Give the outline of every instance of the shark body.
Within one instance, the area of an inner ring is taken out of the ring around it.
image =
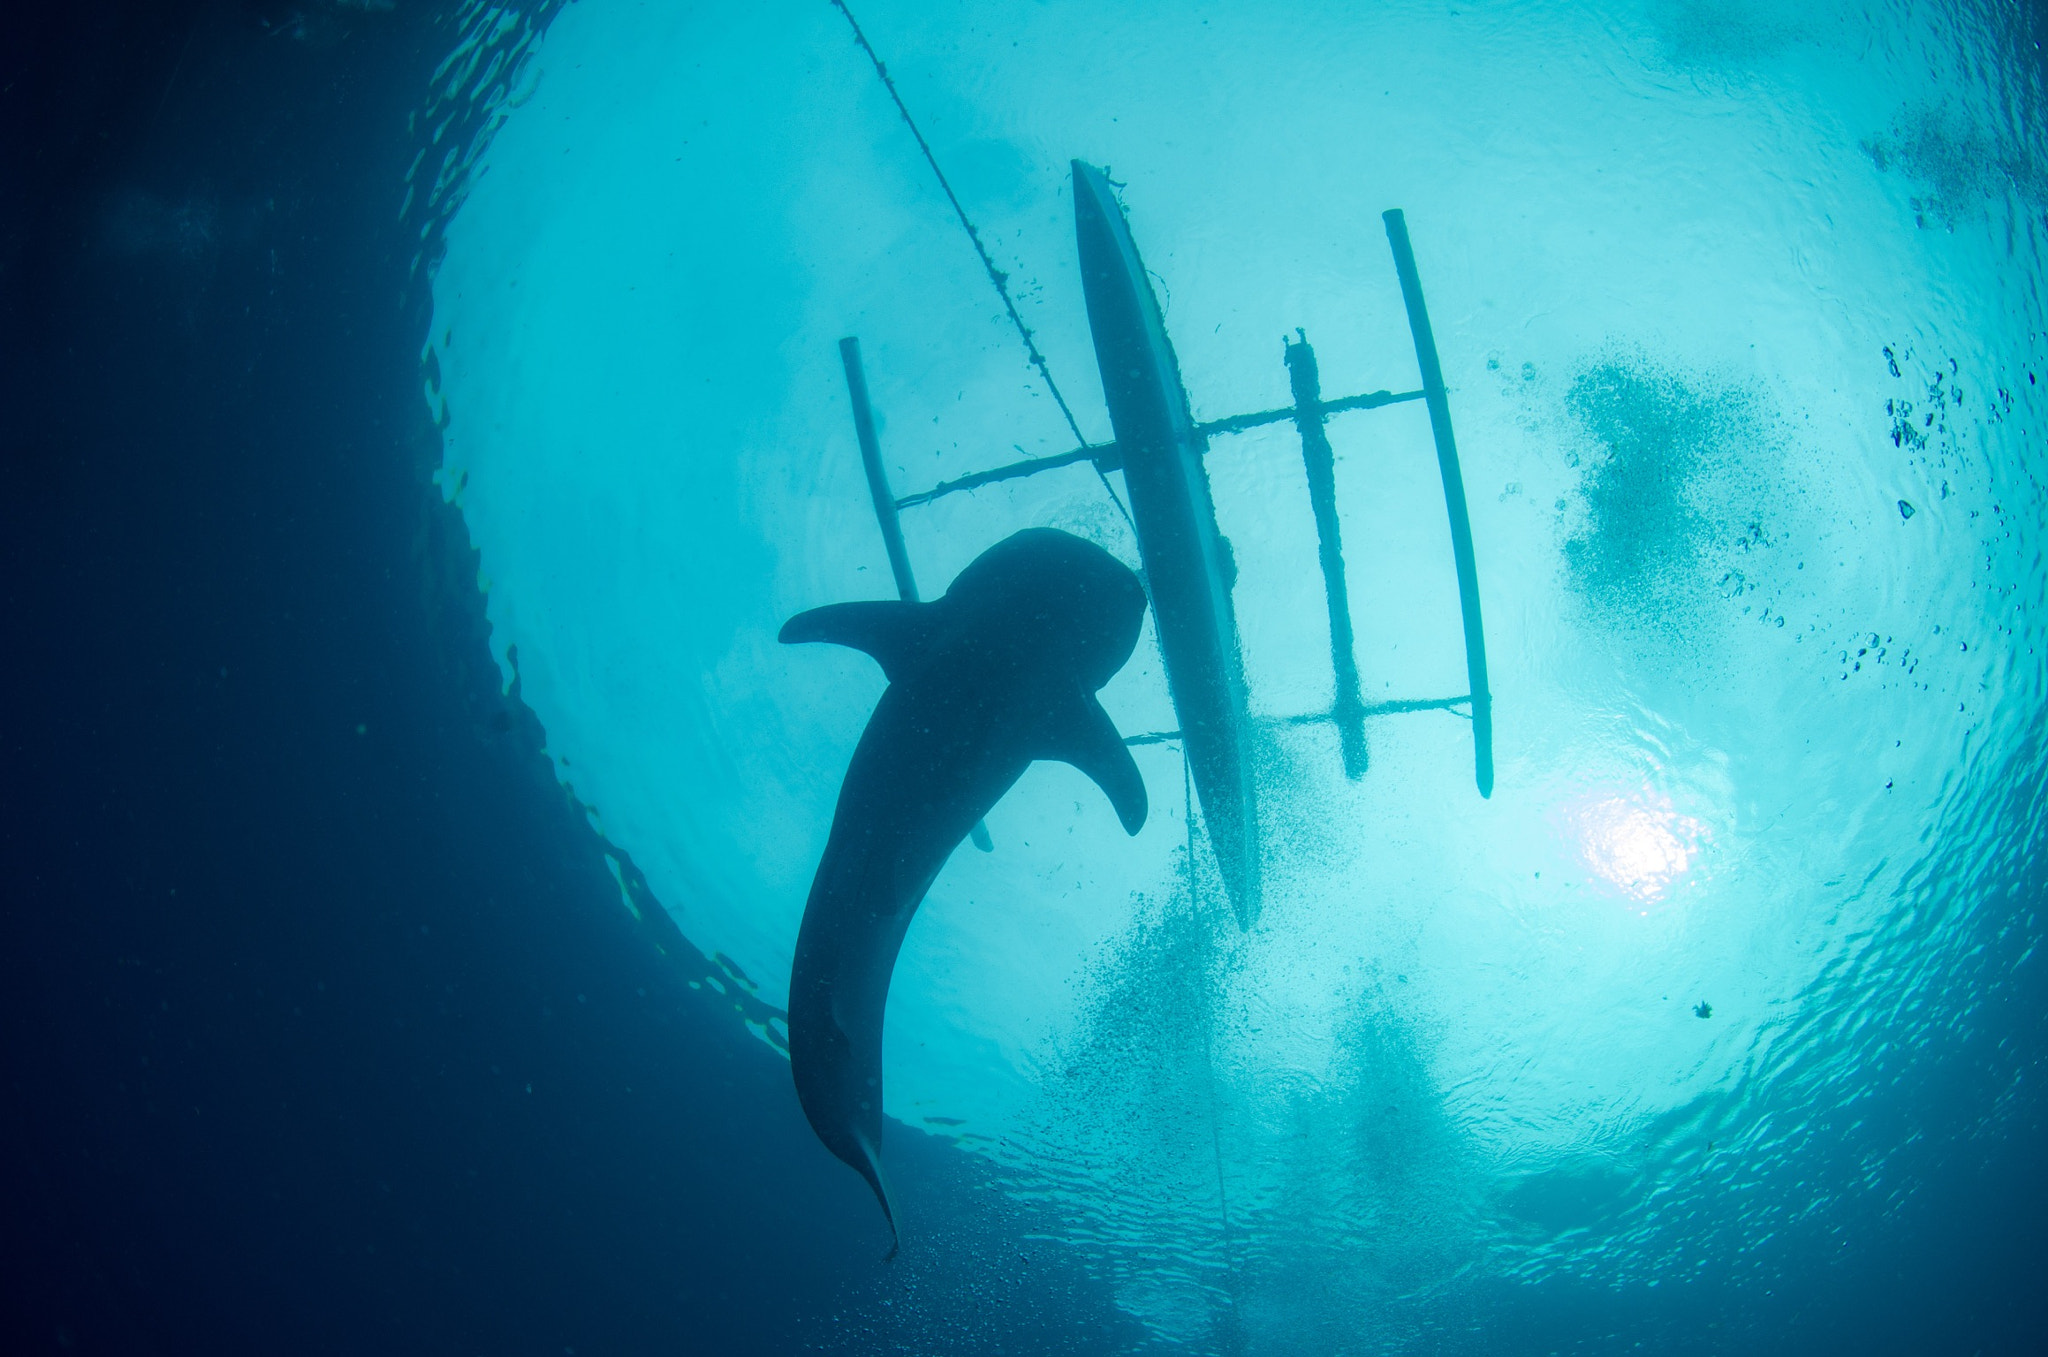
[[[783,643],[826,641],[860,649],[880,661],[889,683],[852,756],[802,921],[791,973],[789,1053],[800,1103],[823,1144],[870,1183],[895,1237],[896,1217],[880,1163],[883,1013],[895,961],[913,916],[949,855],[1036,759],[1070,762],[1106,792],[1125,830],[1135,835],[1148,814],[1145,789],[1134,760],[1095,695],[1133,653],[1147,602],[1138,576],[1099,547],[1053,529],[1027,529],[983,552],[934,602],[862,602],[831,605],[794,616],[780,632]]]

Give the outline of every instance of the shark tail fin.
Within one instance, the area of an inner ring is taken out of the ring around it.
[[[878,661],[892,683],[914,669],[918,658],[927,648],[934,623],[934,604],[880,600],[832,604],[797,614],[786,622],[778,635],[781,643],[827,642],[863,651]]]
[[[893,1260],[900,1250],[901,1239],[895,1211],[883,1172],[877,1148],[865,1134],[855,1132],[855,1138],[863,1158],[863,1163],[855,1166],[873,1189],[882,1210],[891,1235],[891,1246],[884,1262]]]

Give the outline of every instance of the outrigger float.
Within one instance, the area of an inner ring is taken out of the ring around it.
[[[1137,736],[1130,743],[1180,740],[1223,883],[1240,927],[1249,930],[1259,913],[1262,885],[1257,783],[1248,699],[1232,597],[1236,568],[1217,521],[1204,462],[1210,438],[1291,421],[1300,436],[1325,588],[1335,694],[1331,710],[1288,719],[1293,724],[1328,721],[1336,727],[1346,776],[1361,778],[1367,767],[1366,717],[1463,707],[1473,726],[1475,781],[1482,798],[1493,789],[1491,702],[1471,530],[1445,385],[1403,214],[1396,208],[1382,214],[1418,360],[1421,388],[1323,400],[1314,352],[1302,331],[1284,347],[1293,405],[1197,423],[1157,302],[1121,206],[1103,172],[1077,160],[1072,165],[1077,237],[1087,312],[1115,440],[991,468],[898,499],[887,482],[856,338],[840,342],[863,464],[893,575],[901,598],[918,599],[899,511],[987,485],[1082,463],[1123,474],[1178,730],[1167,736]],[[1428,410],[1447,509],[1460,596],[1469,692],[1458,697],[1365,703],[1360,690],[1335,496],[1334,455],[1324,427],[1330,416],[1420,400]],[[972,839],[984,851],[993,845],[979,824]]]

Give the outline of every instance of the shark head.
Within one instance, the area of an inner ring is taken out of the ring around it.
[[[1098,690],[1132,657],[1146,608],[1146,593],[1136,574],[1099,546],[1054,528],[1032,528],[1018,532],[984,552],[955,578],[942,601],[948,608],[968,617],[986,619],[990,632],[983,644],[1072,670],[1090,692]]]

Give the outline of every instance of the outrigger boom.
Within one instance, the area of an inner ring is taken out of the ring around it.
[[[1203,462],[1209,438],[1291,421],[1300,435],[1325,589],[1334,689],[1331,711],[1287,718],[1287,725],[1326,721],[1336,725],[1345,774],[1358,779],[1367,770],[1366,717],[1468,706],[1473,727],[1475,780],[1482,798],[1494,789],[1491,706],[1472,536],[1444,380],[1403,215],[1397,208],[1382,214],[1417,355],[1421,389],[1323,400],[1315,354],[1302,331],[1283,348],[1294,404],[1283,408],[1197,423],[1124,211],[1104,173],[1077,160],[1072,165],[1077,237],[1088,316],[1115,440],[993,467],[899,498],[889,490],[855,339],[840,342],[868,484],[900,594],[917,597],[897,513],[953,494],[1081,463],[1123,474],[1179,730],[1131,737],[1131,744],[1181,743],[1223,882],[1240,927],[1249,930],[1260,911],[1262,873],[1250,714],[1232,598],[1236,567],[1219,529]],[[1361,696],[1335,496],[1335,458],[1323,426],[1333,415],[1421,400],[1428,410],[1444,492],[1459,590],[1469,687],[1465,696],[1366,703]],[[986,829],[976,825],[975,843],[987,849]]]
[[[1089,444],[1066,452],[1022,460],[940,483],[929,490],[894,499],[897,509],[918,507],[948,495],[1084,462],[1092,463],[1105,472],[1123,469],[1118,443]],[[1297,419],[1298,406],[1195,423],[1194,431],[1204,439],[1219,434],[1232,434]],[[1422,390],[1393,393],[1384,390],[1320,404],[1324,416],[1426,399]]]

